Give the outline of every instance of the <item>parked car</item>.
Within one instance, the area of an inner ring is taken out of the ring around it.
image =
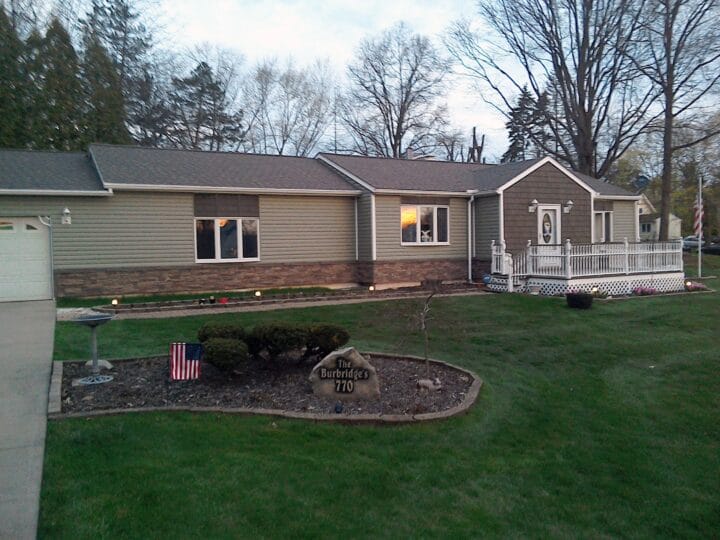
[[[716,255],[720,255],[720,242],[716,242],[718,243],[712,243],[709,245],[704,246],[702,249],[703,253],[708,254]]]
[[[699,240],[697,236],[691,235],[692,236],[687,236],[683,238],[683,250],[688,251],[692,249],[697,250],[699,246]],[[707,241],[703,240],[701,245],[705,246]]]

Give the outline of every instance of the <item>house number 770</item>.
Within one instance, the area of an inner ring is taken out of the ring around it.
[[[352,393],[354,389],[354,381],[350,380],[335,380],[335,391],[339,393]]]

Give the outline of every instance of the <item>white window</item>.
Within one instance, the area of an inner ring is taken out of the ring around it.
[[[196,262],[216,262],[255,261],[259,260],[259,220],[255,218],[196,218],[195,222],[196,236]]]
[[[449,244],[449,207],[445,206],[410,205],[401,205],[401,244],[406,245],[426,245]]]
[[[605,243],[613,241],[612,218],[612,211],[602,211],[594,213],[594,243]]]

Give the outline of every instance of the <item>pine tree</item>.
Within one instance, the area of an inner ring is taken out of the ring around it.
[[[112,61],[96,35],[90,34],[85,37],[85,52],[83,62],[83,79],[85,88],[86,102],[84,133],[84,138],[87,143],[100,142],[119,144],[127,144],[130,139],[126,128],[125,107],[118,74]]]
[[[67,31],[57,19],[53,18],[40,45],[38,57],[34,60],[35,77],[39,84],[35,98],[37,107],[33,125],[32,139],[36,148],[63,150],[78,150],[83,148],[83,120],[82,115],[83,91],[79,76],[78,58]]]
[[[174,145],[181,148],[220,150],[238,141],[241,131],[241,113],[232,113],[227,110],[228,102],[220,84],[215,78],[212,68],[206,62],[200,62],[188,77],[180,79],[174,77],[171,101],[176,115],[170,135]]]
[[[529,158],[530,152],[533,145],[531,132],[534,113],[535,102],[525,86],[518,97],[516,106],[511,109],[508,121],[506,123],[506,127],[508,131],[508,138],[510,142],[508,150],[502,155],[501,162],[523,161]]]
[[[0,84],[0,147],[12,147],[17,148],[24,147],[27,143],[27,136],[25,128],[25,108],[27,101],[28,86],[26,82],[23,64],[23,45],[4,10],[0,7],[0,80],[3,84]]]

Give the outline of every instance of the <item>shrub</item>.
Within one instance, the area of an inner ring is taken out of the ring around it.
[[[325,324],[320,325],[312,325],[307,328],[307,338],[305,356],[307,358],[315,356],[321,358],[346,344],[350,338],[349,333],[343,328],[337,325]]]
[[[247,361],[248,357],[248,347],[244,342],[237,339],[218,337],[211,337],[204,342],[204,355],[205,361],[224,371],[231,371]]]
[[[276,361],[279,357],[304,348],[307,341],[308,332],[305,327],[286,323],[268,323],[255,326],[248,338],[249,345],[254,356],[258,356],[265,352],[271,361]]]
[[[246,337],[247,333],[241,325],[236,323],[224,323],[210,322],[205,324],[198,330],[198,338],[200,342],[204,342],[212,338],[222,338],[239,340],[244,341]]]

